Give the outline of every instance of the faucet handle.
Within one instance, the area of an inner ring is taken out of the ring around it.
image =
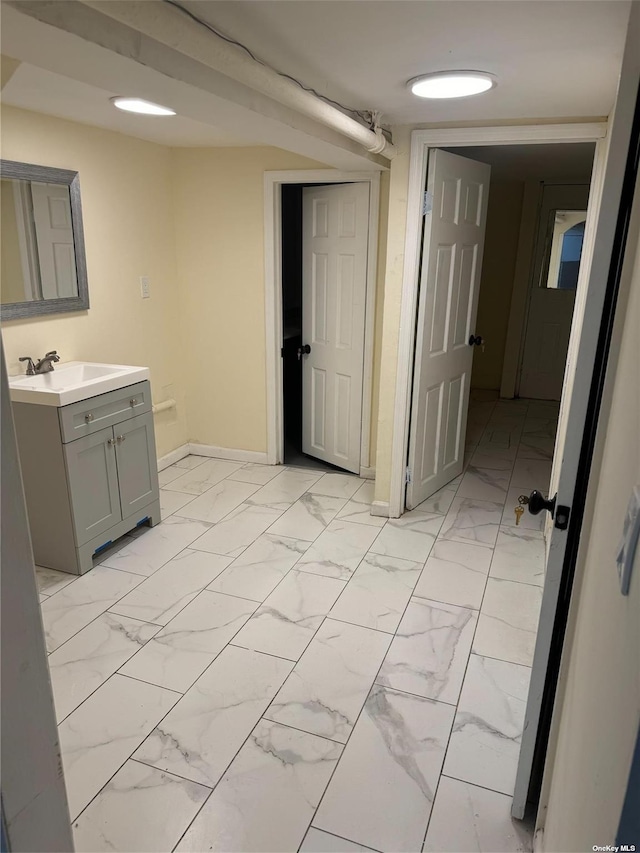
[[[32,358],[27,356],[28,357],[19,357],[19,362],[28,362],[26,371],[26,375],[35,375],[35,367],[34,362]]]
[[[60,360],[60,356],[56,353],[58,352],[54,350],[54,351],[47,352],[44,357],[45,358],[51,358],[54,362],[58,362]]]

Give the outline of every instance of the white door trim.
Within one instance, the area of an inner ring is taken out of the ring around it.
[[[603,141],[607,132],[607,121],[581,124],[561,124],[514,126],[494,126],[467,128],[420,129],[412,132],[407,200],[407,213],[396,385],[395,409],[392,442],[392,452],[389,517],[399,517],[405,509],[405,473],[409,433],[409,424],[419,269],[419,260],[422,225],[422,199],[425,183],[428,149],[434,147],[459,147],[484,145],[539,144],[566,142],[595,142],[597,148],[592,181],[599,180],[604,167]],[[594,248],[592,240],[588,246],[585,240],[582,257],[588,257]]]
[[[281,221],[281,185],[286,184],[366,182],[370,184],[369,229],[365,323],[361,455],[361,476],[370,476],[370,445],[375,307],[377,266],[380,172],[348,172],[329,169],[306,170],[267,171],[264,178],[265,280],[265,324],[267,415],[267,464],[281,464],[284,460],[283,387],[283,374],[280,350],[282,346]]]

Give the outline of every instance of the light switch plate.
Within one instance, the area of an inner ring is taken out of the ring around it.
[[[628,595],[632,570],[640,535],[640,485],[634,488],[628,505],[623,527],[623,533],[618,548],[616,560],[619,579],[622,595]]]
[[[140,279],[140,285],[142,298],[150,298],[150,289],[149,278],[146,276],[141,276]]]

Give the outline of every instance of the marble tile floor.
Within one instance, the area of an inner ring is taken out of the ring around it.
[[[553,404],[495,401],[478,394],[470,404],[466,470],[459,478],[398,521],[372,517],[373,483],[345,474],[189,457],[162,471],[162,525],[119,542],[83,578],[38,568],[42,609],[76,851],[326,851],[451,851],[530,851],[530,827],[509,817],[544,576],[543,520],[526,515],[516,527],[513,503],[519,492],[547,488],[557,412]]]

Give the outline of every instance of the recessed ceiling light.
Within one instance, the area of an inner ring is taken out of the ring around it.
[[[111,102],[119,109],[124,111],[147,115],[160,116],[171,116],[176,115],[176,112],[170,108],[139,98],[118,96],[111,98]]]
[[[407,85],[415,95],[425,98],[440,99],[446,99],[466,97],[479,94],[487,91],[497,85],[495,77],[489,73],[477,71],[443,71],[426,74],[409,80]]]

